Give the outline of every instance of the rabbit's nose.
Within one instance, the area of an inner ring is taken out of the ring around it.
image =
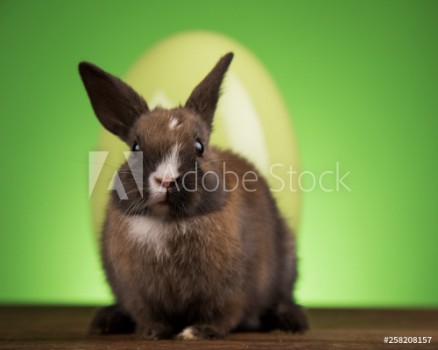
[[[164,188],[168,189],[170,187],[176,182],[176,179],[172,177],[173,178],[165,178],[155,177],[155,179],[156,183]]]

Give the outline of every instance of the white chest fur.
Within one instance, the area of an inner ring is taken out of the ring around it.
[[[129,229],[128,238],[136,244],[146,246],[155,253],[158,257],[168,255],[167,244],[169,237],[176,234],[184,234],[186,230],[186,223],[181,223],[177,224],[173,223],[167,223],[161,220],[155,218],[143,216],[133,216],[128,219],[129,225]]]

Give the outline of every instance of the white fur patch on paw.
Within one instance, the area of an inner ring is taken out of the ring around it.
[[[197,340],[198,338],[194,333],[194,329],[191,327],[186,327],[182,332],[177,335],[177,339],[184,340]]]

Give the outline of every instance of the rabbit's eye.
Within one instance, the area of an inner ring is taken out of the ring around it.
[[[138,143],[135,142],[132,147],[132,150],[133,152],[140,151],[140,147],[139,147]]]
[[[202,142],[198,139],[196,139],[195,144],[195,148],[198,156],[201,156],[203,154],[204,150],[204,146]]]

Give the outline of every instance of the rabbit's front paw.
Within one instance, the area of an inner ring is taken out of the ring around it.
[[[152,323],[142,326],[141,328],[138,332],[138,335],[142,338],[148,340],[152,340],[171,339],[174,335],[174,331],[172,327],[168,325],[161,323]]]
[[[176,339],[183,340],[188,340],[211,339],[218,339],[224,337],[224,332],[220,331],[220,330],[213,326],[207,325],[195,325],[186,328],[176,336]]]

